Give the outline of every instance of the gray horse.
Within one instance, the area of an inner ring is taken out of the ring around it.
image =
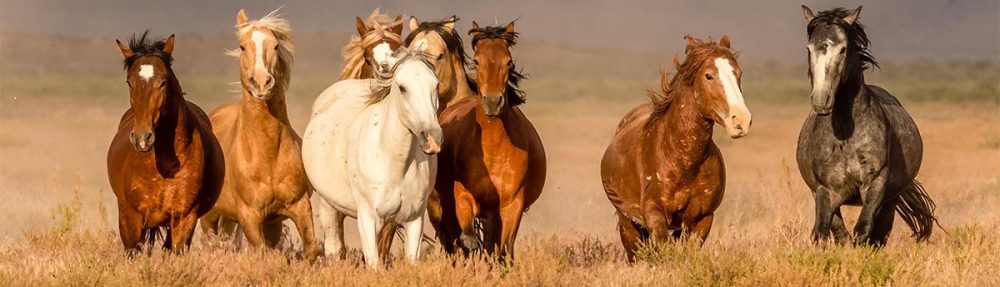
[[[914,122],[897,99],[882,88],[864,83],[864,70],[871,65],[878,65],[868,49],[869,41],[862,25],[857,20],[862,7],[852,10],[839,8],[821,12],[816,16],[807,6],[802,6],[807,25],[809,58],[812,87],[811,99],[813,111],[803,125],[798,142],[797,159],[801,175],[814,194],[816,219],[813,231],[813,240],[825,240],[832,234],[838,244],[851,240],[839,209],[841,205],[863,205],[856,227],[853,241],[858,244],[884,245],[892,228],[895,212],[899,213],[919,241],[928,239],[936,220],[934,214],[935,204],[915,178],[921,164],[923,148],[919,132]]]

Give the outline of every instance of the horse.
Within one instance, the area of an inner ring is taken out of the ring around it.
[[[435,74],[439,82],[438,90],[440,106],[438,111],[438,115],[447,107],[464,98],[474,96],[476,92],[472,88],[471,80],[466,74],[466,67],[470,66],[464,50],[463,41],[455,29],[455,23],[459,20],[455,15],[444,20],[429,22],[422,22],[411,16],[408,24],[411,32],[404,41],[404,45],[412,49],[419,47],[422,52],[428,54],[434,67]]]
[[[375,9],[365,22],[360,17],[356,17],[356,27],[358,35],[352,37],[351,41],[343,48],[343,54],[345,61],[345,65],[340,74],[340,80],[355,79],[365,79],[374,77],[376,73],[385,73],[374,59],[376,53],[386,53],[386,51],[394,51],[400,47],[403,40],[401,36],[403,25],[402,16],[400,15],[391,20],[388,16],[381,14],[379,9]],[[345,246],[335,244],[343,241],[342,229],[332,229],[334,225],[340,226],[345,218],[342,214],[333,212],[333,207],[320,200],[319,205],[319,216],[325,237],[324,244],[326,255],[339,254],[342,259],[346,257],[346,251]],[[388,230],[384,239],[380,239],[380,254],[388,254],[392,237],[396,229],[387,226]],[[333,237],[339,237],[339,241],[334,240]]]
[[[139,37],[131,36],[127,46],[120,41],[115,41],[123,57],[131,105],[122,117],[116,134],[110,145],[107,158],[108,180],[117,199],[119,219],[119,233],[125,250],[131,255],[140,250],[143,240],[153,244],[162,227],[166,229],[163,248],[179,252],[189,247],[199,217],[210,210],[219,196],[225,170],[222,150],[212,131],[212,126],[205,112],[195,104],[185,100],[183,91],[171,66],[175,39],[173,35],[164,40],[150,41],[147,30]]]
[[[252,247],[275,247],[281,240],[284,219],[292,219],[303,242],[303,256],[312,261],[320,252],[315,238],[310,199],[312,190],[303,167],[301,153],[301,139],[292,128],[288,118],[284,94],[289,85],[294,53],[294,42],[288,22],[276,15],[277,9],[257,21],[249,21],[243,9],[237,13],[236,27],[240,48],[227,53],[240,59],[241,101],[221,105],[210,114],[215,134],[219,139],[226,155],[226,180],[219,199],[211,213],[202,218],[204,232],[231,235],[227,227],[237,223]]]
[[[428,57],[418,50],[402,47],[390,55],[376,53],[375,58],[387,73],[376,74],[376,79],[360,79],[339,81],[328,88],[319,96],[313,106],[311,119],[305,131],[303,142],[303,154],[306,173],[321,198],[333,207],[333,218],[348,216],[357,218],[365,261],[369,268],[381,268],[381,251],[377,245],[377,231],[387,224],[402,224],[406,231],[406,243],[405,252],[410,262],[416,263],[419,255],[427,199],[435,180],[442,133],[437,117],[438,101],[436,88],[438,84]],[[343,236],[326,237],[329,255],[339,255],[344,249]],[[334,234],[343,234],[342,221],[337,221],[329,228]]]
[[[864,72],[869,66],[879,66],[868,48],[870,42],[858,18],[862,9],[849,10],[838,8],[820,12],[817,16],[803,4],[803,11],[807,26],[812,111],[804,123],[799,136],[797,150],[797,162],[802,177],[813,193],[815,204],[815,222],[811,237],[816,241],[827,239],[832,235],[837,243],[849,242],[851,236],[847,230],[840,209],[841,205],[863,205],[854,232],[854,243],[876,246],[884,245],[890,233],[896,212],[907,223],[918,241],[927,240],[937,219],[934,214],[935,204],[915,178],[921,165],[923,145],[917,126],[898,100],[884,89],[864,82]]]
[[[342,53],[345,63],[338,80],[370,78],[374,76],[373,67],[377,67],[374,62],[373,56],[377,47],[384,45],[381,49],[387,48],[392,52],[402,45],[402,31],[403,27],[402,14],[392,19],[385,15],[380,13],[380,9],[376,9],[367,17],[367,22],[356,16],[355,24],[358,35],[352,36],[350,42],[343,48]]]
[[[674,56],[676,74],[672,78],[661,70],[660,91],[648,90],[650,101],[631,110],[621,120],[601,162],[601,176],[604,189],[618,216],[618,230],[629,261],[634,261],[636,252],[642,243],[656,243],[687,238],[704,242],[711,229],[715,211],[722,201],[725,187],[725,170],[722,154],[712,138],[714,124],[721,124],[732,139],[740,138],[748,134],[751,123],[751,113],[745,104],[740,85],[742,71],[737,61],[728,36],[723,36],[718,43],[702,40],[687,36],[686,56],[682,63]]]
[[[540,196],[546,176],[546,156],[540,137],[534,127],[518,106],[525,102],[524,95],[517,85],[524,77],[513,62],[510,48],[516,44],[518,34],[512,21],[505,26],[481,27],[475,21],[470,31],[475,63],[475,82],[478,86],[479,96],[463,98],[444,110],[441,117],[444,140],[439,158],[440,163],[436,185],[428,204],[428,213],[439,240],[446,252],[455,253],[459,247],[466,253],[481,248],[492,254],[498,254],[501,260],[513,255],[514,245],[522,215]],[[477,228],[477,220],[482,228]]]

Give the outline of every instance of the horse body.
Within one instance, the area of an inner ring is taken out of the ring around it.
[[[313,229],[310,197],[312,192],[303,167],[300,150],[301,140],[291,127],[286,110],[284,91],[287,87],[291,60],[291,40],[287,23],[271,14],[255,22],[249,22],[241,9],[237,19],[242,49],[235,54],[241,57],[242,102],[225,104],[211,113],[215,133],[224,149],[228,168],[222,193],[212,212],[203,218],[205,232],[229,233],[237,221],[249,243],[255,247],[264,246],[275,247],[281,238],[283,220],[288,219],[294,221],[302,239],[305,256],[311,259],[319,254]],[[259,65],[255,61],[266,61]]]
[[[125,57],[133,101],[134,105],[123,115],[117,132],[109,148],[107,165],[110,184],[117,198],[119,210],[119,231],[125,250],[137,251],[142,240],[152,242],[157,228],[166,227],[164,248],[180,251],[190,245],[198,218],[212,207],[218,197],[225,168],[221,149],[211,130],[207,115],[196,105],[185,100],[179,84],[170,67],[170,56],[173,46],[173,35],[164,42],[148,43],[144,33],[141,38],[131,40],[130,48],[118,43]],[[159,93],[159,107],[146,107],[150,102],[141,92]],[[159,88],[151,89],[157,81],[164,84]]]
[[[365,260],[369,267],[379,268],[381,252],[377,245],[377,232],[386,224],[402,224],[407,231],[406,254],[413,263],[417,260],[427,199],[433,184],[437,166],[436,153],[440,151],[441,131],[436,118],[437,102],[435,87],[437,82],[423,56],[402,48],[386,61],[393,75],[391,79],[344,80],[334,84],[320,95],[313,108],[313,114],[304,136],[303,154],[306,171],[317,192],[331,206],[329,218],[341,219],[328,226],[326,242],[328,254],[337,255],[344,251],[342,221],[343,216],[357,217]]]
[[[491,253],[498,253],[501,257],[513,254],[513,248],[522,215],[539,197],[542,191],[546,174],[545,152],[540,138],[534,127],[517,106],[524,101],[516,85],[523,78],[514,65],[509,50],[515,42],[516,35],[512,22],[506,27],[480,27],[473,21],[473,45],[476,51],[477,66],[477,81],[482,96],[461,98],[440,115],[445,139],[439,159],[441,163],[435,189],[428,206],[428,213],[446,252],[455,253],[459,247],[466,251],[482,248]],[[482,223],[482,239],[477,233],[476,220]]]
[[[896,98],[883,89],[864,82],[864,64],[876,64],[867,49],[868,41],[860,24],[856,23],[861,8],[852,11],[837,9],[822,12],[816,17],[803,5],[810,28],[810,75],[813,81],[813,111],[803,125],[798,142],[797,159],[801,175],[812,191],[816,202],[816,222],[812,236],[817,241],[832,235],[839,242],[849,241],[851,235],[846,229],[839,207],[844,204],[863,206],[855,231],[855,243],[883,245],[889,236],[896,211],[900,214],[914,232],[914,236],[922,240],[930,235],[932,225],[936,220],[933,215],[934,204],[919,184],[914,180],[921,165],[923,145],[917,126]],[[840,51],[839,57],[829,56]]]
[[[653,102],[634,108],[622,119],[602,160],[601,169],[602,182],[609,200],[617,210],[621,240],[631,261],[641,242],[652,239],[658,242],[680,238],[685,235],[704,241],[711,229],[715,211],[721,203],[725,186],[725,168],[720,150],[712,141],[712,127],[716,122],[725,126],[733,138],[743,137],[749,131],[750,114],[745,105],[738,84],[740,72],[729,44],[729,38],[724,36],[718,44],[688,38],[687,57],[682,65],[675,62],[679,73],[670,81],[665,73],[661,77],[662,94],[653,93]]]

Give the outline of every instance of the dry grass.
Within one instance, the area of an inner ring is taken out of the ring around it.
[[[812,201],[794,163],[795,140],[808,107],[804,70],[798,65],[745,62],[744,91],[756,122],[749,136],[736,142],[716,135],[727,164],[727,194],[717,214],[715,225],[703,249],[683,242],[644,250],[641,264],[627,265],[618,242],[613,211],[600,186],[598,162],[621,114],[644,100],[642,90],[656,79],[656,67],[649,62],[667,63],[666,56],[625,54],[603,57],[608,51],[587,51],[524,43],[514,54],[533,77],[525,83],[529,101],[523,108],[539,130],[548,151],[549,173],[544,194],[525,216],[514,266],[499,266],[482,259],[456,259],[442,255],[436,246],[428,246],[419,267],[399,262],[389,271],[373,272],[359,268],[357,253],[348,261],[324,260],[312,265],[295,259],[295,239],[280,251],[240,251],[197,234],[193,250],[181,256],[163,254],[127,259],[121,250],[116,231],[116,205],[105,178],[105,152],[122,112],[128,107],[117,54],[111,42],[57,38],[11,43],[5,34],[0,55],[0,183],[0,285],[411,285],[738,285],[1000,285],[1000,223],[1000,114],[1000,68],[994,63],[888,63],[869,78],[898,94],[919,125],[925,142],[925,162],[918,177],[938,204],[938,214],[947,233],[937,230],[929,243],[914,244],[900,221],[888,246],[880,250],[811,244],[807,239],[812,222]],[[209,109],[233,98],[229,82],[235,80],[235,64],[221,54],[230,41],[180,35],[176,65],[189,99]],[[328,45],[339,40],[321,35],[300,38],[299,65],[295,70],[288,102],[293,124],[301,132],[313,98],[335,78],[340,64]],[[95,57],[71,57],[68,51],[47,51],[48,58],[17,57],[70,46]],[[358,248],[353,222],[347,222],[348,246]],[[857,216],[858,208],[844,208],[849,219]]]

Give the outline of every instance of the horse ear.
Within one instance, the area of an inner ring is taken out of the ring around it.
[[[457,19],[455,19],[457,18],[453,16],[447,21],[450,21],[446,23],[442,26],[451,31],[454,31],[454,27]]]
[[[174,48],[174,41],[175,37],[173,33],[166,39],[165,44],[163,50],[166,54],[172,54],[172,52]]]
[[[394,19],[393,24],[390,28],[391,32],[398,35],[402,35],[403,26],[402,15],[399,15]]]
[[[687,40],[687,45],[685,51],[685,53],[689,52],[692,49],[697,45],[697,40],[691,36],[689,35],[687,35],[683,38]]]
[[[726,48],[731,49],[731,45],[729,37],[727,35],[723,35],[721,39],[720,40],[719,45]]]
[[[806,6],[807,5],[802,5],[803,13],[805,19],[807,23],[811,21],[811,20],[815,18],[815,16],[811,9]]]
[[[356,29],[359,35],[363,37],[368,32],[368,28],[364,22],[361,18],[356,16]]]
[[[241,26],[245,25],[248,21],[248,18],[245,13],[244,9],[240,9],[238,12],[237,17],[237,26]]]
[[[116,43],[124,59],[125,58],[129,58],[133,53],[127,46],[120,41],[116,39]]]
[[[513,33],[515,32],[514,23],[512,20],[506,27],[506,33]]]
[[[409,20],[409,28],[411,33],[417,30],[419,26],[419,22],[415,16],[411,16]]]
[[[469,32],[469,35],[473,37],[474,39],[480,32],[480,27],[476,21],[472,21],[472,28]]]
[[[862,6],[859,6],[859,7],[852,11],[846,16],[842,19],[850,25],[853,25],[858,18],[862,9]]]

